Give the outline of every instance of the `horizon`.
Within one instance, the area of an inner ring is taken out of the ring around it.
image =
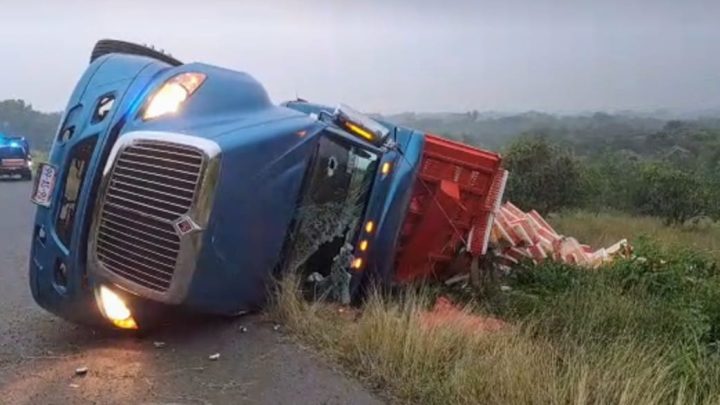
[[[595,114],[607,114],[613,116],[621,116],[638,118],[649,117],[647,118],[674,120],[674,119],[689,120],[708,118],[720,118],[720,107],[695,110],[675,110],[664,108],[641,110],[586,110],[564,111],[536,110],[466,110],[444,111],[440,110],[434,111],[400,111],[394,112],[372,111],[363,111],[367,114],[390,117],[410,114],[421,115],[459,115],[476,112],[481,116],[494,115],[500,117],[507,117],[531,114],[544,114],[560,118],[565,117],[572,117],[591,116]],[[25,98],[7,98],[0,101],[22,101],[35,111],[45,114],[62,114],[65,110],[44,110],[37,108],[36,104]],[[307,100],[312,102],[315,100]]]

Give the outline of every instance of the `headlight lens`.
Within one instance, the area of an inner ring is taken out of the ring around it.
[[[179,110],[182,105],[202,84],[206,78],[205,74],[193,72],[185,72],[177,75],[166,81],[151,97],[143,113],[143,119],[148,120],[175,113]]]
[[[111,321],[116,326],[123,329],[139,329],[131,313],[124,300],[117,294],[106,286],[100,286],[98,299],[101,311],[105,317]]]

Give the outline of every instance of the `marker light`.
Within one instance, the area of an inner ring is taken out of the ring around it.
[[[352,268],[355,269],[359,269],[362,267],[363,263],[363,259],[358,257],[359,258],[355,258],[352,263]]]
[[[206,75],[201,73],[187,72],[175,76],[164,83],[151,97],[143,113],[143,119],[146,120],[157,118],[161,116],[178,112],[183,103],[195,92],[206,79]]]
[[[360,137],[376,145],[382,144],[391,131],[377,121],[366,115],[357,111],[346,105],[339,105],[333,114],[334,120],[337,124],[346,129],[351,133]]]
[[[369,244],[367,240],[364,240],[360,242],[359,246],[359,250],[363,252],[367,250]]]
[[[100,286],[99,293],[99,302],[101,311],[106,318],[107,318],[116,326],[123,329],[139,329],[129,309],[122,298],[110,289],[104,286]]]
[[[375,137],[372,133],[359,126],[354,124],[351,122],[345,122],[345,124],[349,130],[357,134],[370,141],[374,141]]]
[[[374,225],[375,225],[373,221],[368,221],[365,226],[365,231],[368,233],[372,233],[374,229]]]
[[[381,169],[381,174],[385,176],[389,174],[391,170],[391,164],[388,162],[386,162],[382,164]]]

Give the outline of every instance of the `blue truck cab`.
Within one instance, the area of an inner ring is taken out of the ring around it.
[[[410,196],[411,183],[421,157],[424,134],[371,119],[348,108],[331,108],[300,100],[274,105],[262,85],[247,74],[199,63],[182,64],[165,55],[120,41],[99,41],[90,64],[72,93],[46,165],[39,166],[32,197],[37,206],[29,267],[32,294],[37,303],[50,312],[77,323],[111,323],[120,328],[136,329],[159,311],[178,309],[214,314],[232,315],[259,308],[266,302],[273,277],[287,271],[301,272],[303,277],[316,273],[345,284],[351,296],[370,280],[384,282],[391,278],[395,245]]]
[[[32,168],[33,164],[28,141],[23,137],[10,137],[0,133],[0,178],[5,177],[19,177],[24,180],[32,180]]]

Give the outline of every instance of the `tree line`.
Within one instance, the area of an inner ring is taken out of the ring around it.
[[[659,131],[647,134],[643,138],[629,140],[618,137],[616,142],[607,138],[593,145],[585,139],[568,140],[556,136],[528,134],[517,139],[504,149],[506,166],[511,172],[506,196],[524,208],[534,208],[546,213],[566,209],[580,208],[595,211],[618,210],[635,214],[661,217],[669,224],[707,217],[716,220],[720,219],[720,174],[720,130],[705,128],[694,123],[670,121]],[[587,149],[577,148],[578,143]]]
[[[5,100],[0,102],[0,132],[8,136],[21,136],[27,138],[32,150],[48,151],[51,146],[54,134],[57,130],[61,116],[61,113],[46,113],[35,110],[31,104],[27,103],[23,100]]]
[[[714,116],[679,119],[667,119],[666,114],[646,115],[627,113],[612,114],[602,113],[563,116],[533,112],[510,115],[472,112],[464,113],[400,114],[389,118],[408,126],[440,134],[468,144],[502,152],[511,174],[506,195],[523,208],[533,208],[545,213],[578,208],[594,211],[615,210],[664,218],[667,223],[678,223],[702,217],[720,219],[720,146],[720,119]]]

